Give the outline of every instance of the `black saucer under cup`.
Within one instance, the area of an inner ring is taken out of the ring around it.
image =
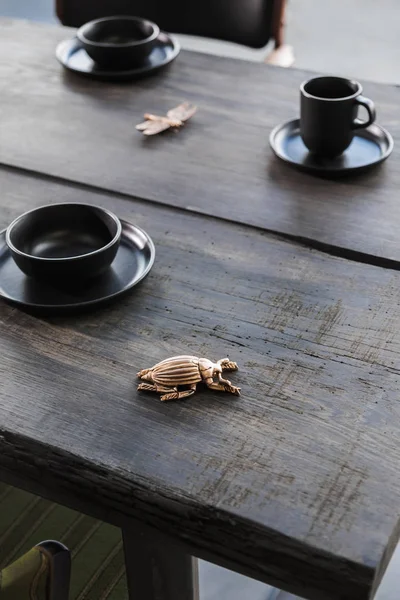
[[[301,102],[300,131],[302,139],[306,147],[314,154],[328,158],[332,158],[340,155],[349,147],[357,130],[369,127],[375,120],[376,116],[374,104],[371,100],[362,96],[362,87],[358,82],[338,77],[317,77],[304,82],[300,87]],[[365,122],[357,118],[359,106],[364,107],[368,113],[368,118]]]
[[[323,177],[334,178],[362,172],[380,164],[388,158],[392,152],[394,144],[392,136],[387,130],[375,123],[366,128],[358,129],[355,133],[352,143],[342,154],[334,158],[324,157],[311,153],[305,146],[300,134],[300,119],[292,119],[275,127],[270,136],[270,144],[273,151],[282,161],[297,168]]]

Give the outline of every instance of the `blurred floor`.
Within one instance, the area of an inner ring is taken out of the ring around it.
[[[400,0],[289,0],[286,39],[294,48],[296,60],[295,67],[321,72],[341,75],[386,83],[400,83]],[[254,581],[201,561],[200,568],[202,600],[288,600],[289,596]],[[54,0],[0,0],[0,15],[31,19],[39,21],[56,22],[53,12]],[[257,61],[262,61],[268,53],[265,49],[253,50],[226,43],[181,36],[182,45],[189,49]],[[398,600],[400,596],[400,548],[398,548],[375,600]]]
[[[400,0],[289,0],[288,23],[288,42],[294,46],[296,58],[296,67],[387,83],[400,83]]]
[[[287,15],[286,42],[294,47],[295,59],[294,67],[386,83],[400,83],[400,0],[289,0]],[[187,47],[218,54],[239,57],[257,61],[262,60],[268,53],[264,50],[252,50],[218,42],[209,42],[206,46],[203,40],[190,40],[186,42]]]
[[[53,15],[53,6],[56,2],[52,0],[0,0],[0,16],[5,16],[19,18],[29,19],[37,21],[43,21],[48,22],[55,21],[55,17]]]

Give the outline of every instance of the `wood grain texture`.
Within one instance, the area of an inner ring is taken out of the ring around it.
[[[400,273],[324,255],[248,227],[145,202],[124,200],[1,170],[0,227],[24,210],[49,202],[78,200],[100,204],[137,223],[153,237],[158,253],[153,271],[135,292],[109,308],[76,318],[37,319],[5,304],[0,304],[0,471],[18,484],[44,489],[50,497],[106,519],[135,518],[187,545],[189,551],[299,595],[318,600],[367,600],[396,539],[400,500],[400,445],[398,379],[400,309],[397,301]],[[180,352],[217,359],[227,355],[239,363],[240,370],[230,378],[243,389],[241,398],[204,389],[187,401],[161,403],[156,395],[137,392],[136,371]]]
[[[0,76],[3,83],[0,98],[0,161],[201,213],[211,214],[320,243],[394,261],[397,269],[400,263],[400,245],[398,239],[400,169],[400,145],[395,145],[394,153],[385,164],[369,173],[337,182],[319,179],[311,175],[297,172],[279,161],[269,148],[269,134],[275,125],[298,115],[299,84],[312,74],[292,69],[279,69],[260,64],[185,52],[166,70],[155,77],[124,85],[89,81],[63,71],[53,55],[57,42],[72,34],[74,30],[2,21],[0,40]],[[182,131],[146,139],[134,129],[146,111],[162,114],[185,99],[199,105],[199,112]],[[376,104],[379,123],[389,129],[396,141],[400,140],[399,88],[367,83],[364,91]]]

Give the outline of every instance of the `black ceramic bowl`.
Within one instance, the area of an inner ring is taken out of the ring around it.
[[[79,28],[76,36],[90,57],[99,65],[110,67],[120,68],[142,63],[151,52],[160,33],[159,27],[150,21],[136,17],[126,16],[112,16],[90,21]]]
[[[64,203],[44,206],[30,211],[20,216],[11,223],[6,232],[6,242],[17,265],[26,275],[44,280],[61,282],[66,285],[77,284],[100,274],[107,269],[115,258],[120,242],[122,228],[119,219],[111,212],[102,208],[84,204]]]

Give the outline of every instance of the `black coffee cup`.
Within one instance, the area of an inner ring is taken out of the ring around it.
[[[348,148],[353,138],[355,130],[367,127],[373,123],[376,117],[374,104],[371,100],[361,95],[362,87],[358,82],[338,77],[325,76],[311,79],[303,83],[300,87],[301,100],[300,123],[300,130],[302,139],[307,148],[313,153],[322,157],[332,158],[339,155]],[[368,118],[365,122],[357,118],[359,106],[363,106],[368,112]]]

